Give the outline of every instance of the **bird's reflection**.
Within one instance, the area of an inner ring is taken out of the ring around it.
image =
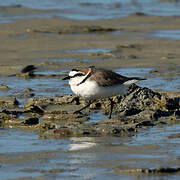
[[[95,142],[93,137],[72,137],[71,139],[71,143],[69,145],[69,151],[73,151],[78,150],[88,149],[92,147],[97,145],[97,143]]]

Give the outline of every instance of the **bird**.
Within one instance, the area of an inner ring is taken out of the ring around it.
[[[8,75],[8,77],[13,77],[14,76],[21,77],[25,77],[26,76],[27,78],[27,76],[32,77],[33,77],[34,73],[34,69],[35,70],[38,68],[36,66],[32,65],[28,65],[22,69],[20,73]]]
[[[29,65],[27,66],[21,70],[21,73],[29,73],[30,71],[30,73],[34,71],[34,70],[38,68],[33,65]]]
[[[96,68],[95,66],[92,66],[88,67],[73,69],[69,72],[68,76],[65,77],[61,80],[69,80],[69,84],[71,89],[73,93],[83,98],[88,102],[87,105],[76,111],[73,113],[81,113],[81,111],[85,109],[91,105],[96,99],[109,98],[110,104],[109,120],[110,118],[111,120],[113,109],[114,103],[111,97],[118,95],[123,95],[127,94],[130,85],[139,81],[144,80],[146,80],[144,78],[134,77],[127,77],[119,74],[113,71],[102,68]]]

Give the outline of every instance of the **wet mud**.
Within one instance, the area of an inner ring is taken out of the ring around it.
[[[0,50],[1,54],[0,63],[0,144],[0,179],[65,179],[112,179],[116,178],[130,180],[139,178],[144,179],[174,178],[179,179],[179,149],[180,91],[180,72],[180,61],[179,40],[180,18],[176,16],[163,15],[153,16],[147,11],[143,12],[126,10],[128,14],[125,18],[123,12],[120,17],[113,18],[119,11],[126,3],[108,4],[87,2],[78,4],[82,11],[76,15],[75,19],[80,16],[82,20],[63,19],[64,14],[68,16],[68,12],[58,9],[34,9],[27,4],[23,5],[4,6],[0,7],[3,16],[0,20],[0,39],[1,43]],[[93,66],[111,69],[126,76],[136,76],[148,79],[130,87],[128,94],[124,97],[118,96],[112,97],[115,104],[113,111],[113,118],[109,121],[108,116],[110,108],[110,102],[106,99],[99,99],[80,114],[73,113],[85,105],[85,100],[72,94],[68,84],[61,80],[71,68]],[[111,19],[98,19],[105,14],[87,15],[84,11],[88,8],[94,10],[101,7],[103,12],[109,11]],[[179,11],[167,11],[174,15],[179,13]],[[83,20],[84,14],[92,20]]]
[[[91,113],[96,113],[100,112],[108,116],[110,106],[110,102],[107,100],[98,100],[90,106],[90,110],[86,110],[81,114],[74,114],[74,112],[85,104],[85,101],[81,98],[74,95],[63,95],[59,97],[41,98],[30,98],[19,106],[20,104],[16,98],[5,97],[1,98],[1,112],[0,114],[2,127],[33,129],[38,129],[40,137],[45,138],[53,137],[55,138],[81,136],[126,136],[133,135],[137,132],[139,128],[143,128],[152,127],[162,123],[165,124],[176,122],[180,116],[180,100],[179,96],[171,98],[164,94],[145,88],[134,85],[129,89],[129,93],[124,97],[117,96],[113,98],[115,104],[113,112],[113,119],[109,120],[107,118],[99,121],[91,122]]]

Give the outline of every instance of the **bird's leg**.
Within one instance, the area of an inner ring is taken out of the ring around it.
[[[111,98],[109,98],[110,104],[110,108],[109,119],[111,119],[111,117],[113,109],[115,103],[114,102]]]
[[[91,105],[94,101],[88,101],[87,105],[86,105],[80,109],[74,112],[74,114],[82,113],[80,112],[85,109]]]

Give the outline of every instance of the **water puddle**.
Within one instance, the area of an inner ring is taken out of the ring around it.
[[[111,49],[107,49],[97,48],[93,48],[91,49],[78,49],[66,50],[63,52],[72,53],[107,53],[113,50]]]
[[[128,76],[131,77],[135,76],[136,77],[140,77],[145,78],[148,80],[141,81],[136,84],[142,87],[146,87],[152,89],[169,91],[173,91],[180,90],[180,80],[179,76],[174,76],[170,78],[168,77],[159,76],[155,76],[151,74],[150,75],[150,70],[151,72],[152,68],[136,68],[132,67],[134,68],[123,68],[116,70],[116,72],[122,75]]]
[[[26,132],[16,129],[0,129],[0,154],[5,153],[10,153],[25,152],[29,152],[45,150],[54,150],[59,148],[58,142],[56,141],[53,142],[53,140],[43,140],[39,141],[38,135],[32,132]],[[49,149],[48,146],[47,146],[49,143]]]
[[[126,144],[129,146],[142,146],[151,144],[156,145],[158,146],[158,151],[156,152],[161,153],[162,153],[167,150],[167,151],[171,152],[174,156],[178,157],[180,156],[180,152],[178,148],[180,145],[180,136],[174,136],[174,138],[170,139],[169,137],[173,136],[174,135],[179,134],[180,130],[180,124],[174,124],[176,125],[166,126],[162,128],[155,127],[148,130],[145,130],[143,131],[135,137],[133,137],[131,142]],[[165,155],[163,154],[162,154],[163,156]],[[160,145],[160,148],[159,146]],[[177,147],[176,146],[177,144]]]
[[[70,137],[71,143],[67,146],[69,147],[65,150],[71,151],[75,151],[89,149],[93,147],[98,145],[99,144],[95,142],[94,139],[95,138],[87,137],[78,138],[76,137],[72,137],[71,139]]]
[[[31,132],[23,131],[19,129],[0,129],[0,154],[5,153],[9,154],[14,153],[30,152],[41,151],[61,150],[64,151],[73,151],[85,149],[88,149],[92,147],[97,145],[97,143],[93,142],[92,138],[88,137],[78,138],[75,137],[63,139],[39,139],[39,137],[35,132]]]
[[[23,78],[19,77],[0,77],[0,84],[2,84],[6,86],[10,89],[4,90],[0,89],[0,96],[16,96],[21,103],[25,102],[29,96],[28,97],[28,93],[31,94],[36,97],[50,97],[58,95],[59,96],[63,94],[72,94],[70,87],[68,86],[68,82],[62,81],[62,75],[67,74],[66,70],[62,71],[58,71],[48,70],[49,71],[36,72],[37,77],[28,79]],[[149,73],[153,69],[151,68],[122,68],[115,71],[118,73],[127,76],[131,77],[134,76],[145,78],[147,78],[147,80],[141,81],[137,83],[138,85],[142,87],[146,87],[151,89],[155,89],[171,91],[175,91],[180,90],[180,80],[179,76],[168,77],[162,76],[155,76]],[[100,113],[92,113],[90,121],[92,121],[103,118],[105,119],[108,117],[100,115],[98,114]],[[33,91],[28,92],[24,91],[27,89],[31,89]]]
[[[21,34],[16,34],[12,35],[12,37],[18,40],[24,39],[28,37],[28,34],[27,33],[23,33]]]
[[[170,139],[169,137],[180,132],[180,124],[174,124],[176,125],[167,126],[160,128],[156,127],[145,130],[141,130],[135,137],[126,137],[122,138],[116,137],[79,137],[56,139],[38,139],[36,133],[10,129],[0,129],[0,155],[6,158],[0,169],[0,176],[2,179],[7,178],[31,177],[46,176],[46,178],[54,177],[58,178],[77,179],[81,179],[94,178],[99,179],[103,178],[108,179],[122,178],[127,179],[133,179],[137,176],[143,179],[154,179],[154,177],[159,177],[159,175],[154,175],[148,176],[132,174],[132,176],[125,174],[120,174],[114,173],[113,169],[116,167],[129,168],[156,168],[160,167],[175,166],[179,161],[178,159],[180,155],[179,149],[180,147],[180,137],[178,136]],[[50,170],[51,168],[64,170],[60,173],[47,173],[43,174],[41,170]],[[179,179],[179,174],[174,174],[172,175],[168,174],[169,177],[173,176]],[[26,168],[35,171],[26,172]]]
[[[55,58],[57,59],[51,59],[50,61],[55,63],[60,62],[71,62],[79,60],[76,58],[57,58],[59,59]],[[48,61],[49,61],[49,60],[48,59]]]
[[[103,115],[102,112],[97,111],[99,112],[94,112],[90,114],[90,120],[89,118],[88,122],[99,122],[100,121],[108,118],[108,115]]]
[[[36,97],[52,97],[52,96],[64,94],[71,93],[70,89],[64,86],[64,81],[61,80],[62,76],[63,73],[64,75],[64,71],[62,72],[51,71],[49,70],[50,71],[40,72],[36,72],[35,74],[41,76],[39,77],[31,78],[27,79],[19,77],[0,77],[0,84],[4,84],[9,87],[9,90],[5,91],[0,90],[0,96],[17,96],[25,93],[25,89],[32,89],[32,94],[33,92]],[[18,87],[17,85],[18,83]]]
[[[48,70],[46,71],[40,71],[33,73],[36,75],[42,75],[43,76],[44,74],[45,77],[49,75],[53,75],[51,76],[56,75],[60,77],[64,74],[65,71],[56,71],[52,70]]]
[[[0,21],[0,23],[12,23],[13,21],[14,20],[3,18],[1,16]]]
[[[1,22],[6,21],[6,19],[23,18],[44,18],[59,17],[63,17],[73,19],[84,20],[88,19],[89,20],[100,19],[104,18],[108,19],[113,18],[118,18],[125,17],[131,14],[138,12],[144,13],[149,15],[164,16],[176,16],[180,15],[179,7],[180,5],[179,1],[167,1],[149,0],[137,1],[125,0],[127,1],[119,0],[114,1],[106,0],[101,0],[93,1],[89,0],[83,1],[85,0],[79,0],[75,1],[71,0],[68,1],[64,0],[59,1],[55,0],[50,0],[38,1],[34,0],[30,1],[26,1],[16,0],[15,2],[12,0],[8,0],[6,1],[0,0],[0,6],[6,6],[15,7],[21,8],[21,7],[39,10],[48,10],[43,12],[37,13],[31,12],[28,14],[24,14],[16,12],[11,14],[6,13],[2,15],[2,19],[3,18]]]
[[[160,30],[156,31],[152,33],[152,37],[164,38],[174,40],[180,40],[180,30]]]

